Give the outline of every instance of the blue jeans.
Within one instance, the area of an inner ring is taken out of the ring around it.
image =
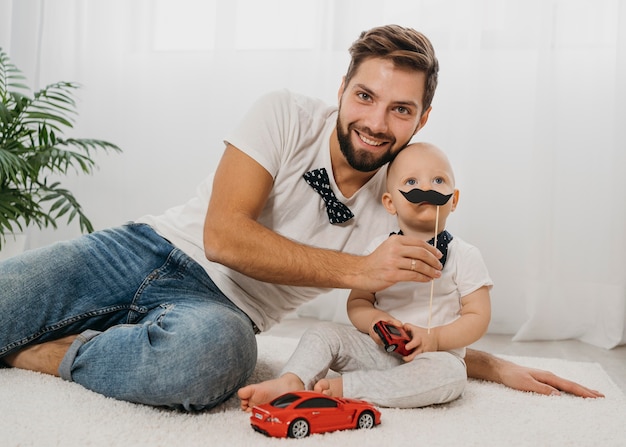
[[[91,390],[113,398],[139,403],[197,410],[213,407],[230,397],[249,378],[256,364],[257,348],[252,321],[218,289],[201,266],[144,224],[130,224],[122,227],[89,234],[75,240],[28,252],[0,263],[0,357],[29,345],[48,341],[72,334],[81,334],[67,352],[59,369],[61,377],[78,383]]]

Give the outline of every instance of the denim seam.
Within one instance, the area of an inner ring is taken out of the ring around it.
[[[136,291],[133,297],[133,304],[135,304],[141,297],[146,288],[152,284],[155,281],[162,278],[171,277],[181,278],[182,276],[181,271],[186,270],[189,263],[189,258],[183,259],[177,262],[173,259],[174,255],[177,253],[177,249],[173,248],[169,253],[164,263],[159,267],[150,272],[144,279]],[[175,267],[171,272],[167,272],[171,265]]]
[[[147,312],[145,308],[132,305],[128,306],[115,306],[93,311],[91,311],[76,315],[46,327],[28,337],[9,344],[0,350],[0,357],[14,349],[28,344],[46,334],[63,328],[71,324],[86,318],[103,315],[120,311],[125,309],[140,312]]]
[[[175,304],[165,304],[165,303],[160,305],[160,306],[163,310],[155,321],[156,324],[161,327],[163,321],[168,314],[175,308]]]

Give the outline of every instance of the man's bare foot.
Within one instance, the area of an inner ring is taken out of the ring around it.
[[[333,397],[343,397],[343,382],[341,377],[337,377],[329,379],[325,378],[318,381],[314,386],[314,391],[320,393]]]
[[[256,384],[249,385],[238,390],[238,396],[241,401],[241,409],[250,412],[254,406],[266,403],[283,394],[292,391],[304,390],[304,384],[296,374],[287,373],[279,378],[266,381]]]
[[[71,335],[52,341],[34,345],[28,346],[15,353],[5,356],[2,360],[8,365],[17,368],[40,372],[59,377],[58,369],[64,356],[72,343],[76,339],[77,335]]]

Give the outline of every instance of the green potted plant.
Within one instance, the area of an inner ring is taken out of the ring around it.
[[[25,78],[22,73],[10,60],[7,54],[0,47],[0,251],[9,234],[23,231],[26,227],[35,225],[40,228],[57,227],[57,221],[65,215],[68,223],[77,218],[82,232],[93,232],[93,226],[72,193],[63,187],[57,179],[71,170],[91,174],[96,166],[93,156],[96,151],[120,151],[119,147],[107,141],[92,139],[63,138],[64,130],[73,127],[73,121],[77,114],[74,93],[80,86],[72,82],[59,82],[51,84],[31,94],[29,87],[23,83]]]

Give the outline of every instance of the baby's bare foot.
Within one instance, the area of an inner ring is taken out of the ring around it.
[[[329,379],[325,378],[320,380],[316,383],[314,387],[314,391],[320,393],[333,397],[343,397],[343,382],[341,377],[336,377]]]
[[[292,391],[304,390],[304,385],[297,375],[291,373],[287,373],[278,379],[274,379],[255,384],[249,385],[238,390],[238,397],[240,398],[242,411],[251,411],[252,407],[266,403],[283,394]]]

